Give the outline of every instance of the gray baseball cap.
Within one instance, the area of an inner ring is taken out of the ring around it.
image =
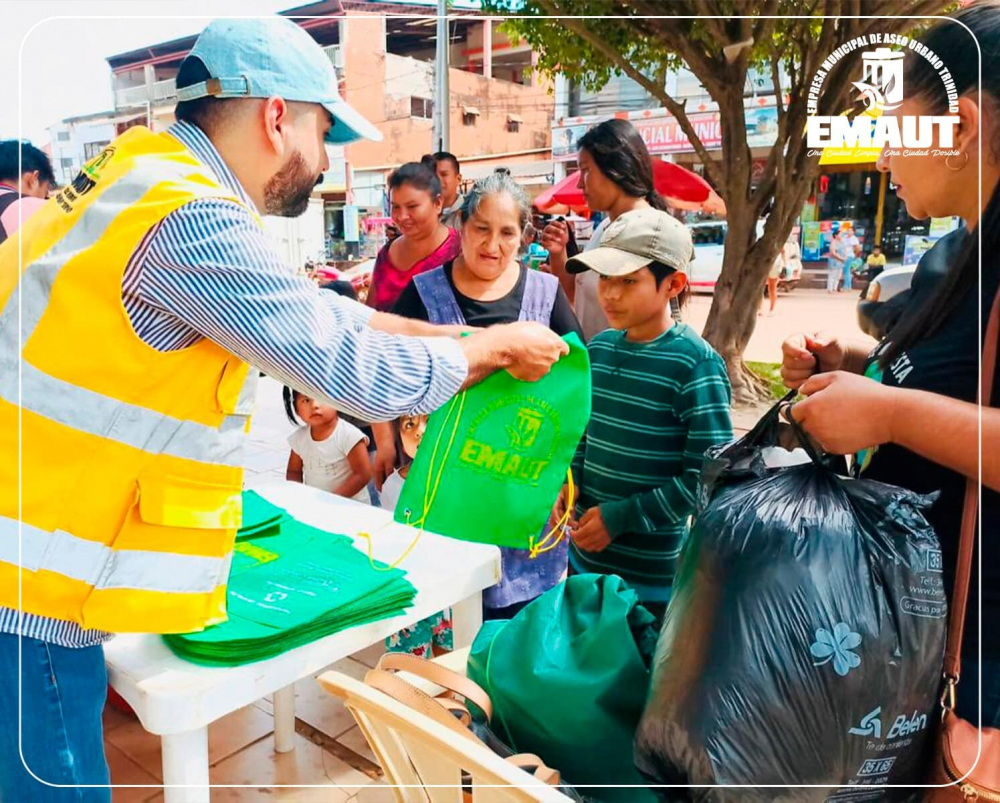
[[[669,213],[649,207],[645,207],[622,214],[605,229],[598,247],[581,253],[567,261],[566,268],[569,273],[580,273],[589,269],[608,276],[621,276],[633,273],[655,261],[682,271],[686,270],[694,254],[692,239],[689,230]]]

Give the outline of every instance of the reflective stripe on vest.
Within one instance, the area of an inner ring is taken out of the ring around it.
[[[181,593],[207,593],[226,583],[232,554],[223,558],[196,556],[134,550],[114,550],[102,544],[82,539],[61,531],[49,533],[15,520],[0,516],[0,560],[34,572],[41,570],[51,571],[88,584],[97,589],[122,588]]]
[[[29,265],[22,275],[19,289],[11,297],[0,315],[0,398],[81,431],[118,441],[123,444],[191,460],[242,468],[244,456],[246,415],[252,408],[259,374],[250,370],[241,393],[238,408],[247,412],[227,418],[219,430],[194,422],[173,419],[158,412],[109,398],[50,376],[17,357],[35,329],[46,307],[49,289],[70,257],[99,239],[123,208],[139,201],[152,185],[163,181],[180,179],[191,172],[191,167],[162,161],[136,169],[107,190],[99,203],[88,208],[74,227],[39,259]],[[107,422],[114,420],[114,427],[109,431]]]

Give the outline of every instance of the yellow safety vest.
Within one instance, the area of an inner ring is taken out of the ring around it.
[[[226,619],[226,585],[236,529],[240,524],[243,450],[256,391],[257,372],[209,339],[172,352],[159,352],[136,336],[121,300],[125,266],[145,235],[171,212],[195,199],[210,197],[242,202],[221,186],[217,177],[173,137],[134,127],[117,139],[0,247],[0,605],[113,632],[189,632]]]

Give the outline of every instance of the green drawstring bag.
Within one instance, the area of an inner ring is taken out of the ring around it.
[[[650,668],[657,640],[655,617],[639,604],[636,594],[618,576],[586,574],[571,577],[529,604],[510,621],[486,621],[472,645],[468,663],[468,676],[487,692],[494,707],[493,730],[516,751],[537,754],[549,766],[557,767],[587,799],[612,803],[654,803],[657,799],[633,764],[633,739],[644,707],[650,681]],[[597,788],[591,785],[620,785],[631,788]]]
[[[541,542],[561,536],[561,525],[542,538],[540,533],[564,482],[575,451],[589,421],[591,406],[591,381],[589,357],[585,346],[575,334],[564,337],[571,350],[539,382],[521,382],[503,370],[461,393],[431,416],[394,513],[395,521],[458,539],[529,550],[536,553],[552,547]]]

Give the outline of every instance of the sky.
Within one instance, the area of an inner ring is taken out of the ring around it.
[[[46,128],[68,117],[111,110],[113,106],[110,71],[105,57],[199,32],[213,17],[266,15],[305,4],[305,0],[0,0],[0,87],[0,139],[21,137],[43,146],[50,139]],[[419,3],[433,7],[432,0],[415,0]],[[455,5],[478,5],[470,0],[461,1]]]

